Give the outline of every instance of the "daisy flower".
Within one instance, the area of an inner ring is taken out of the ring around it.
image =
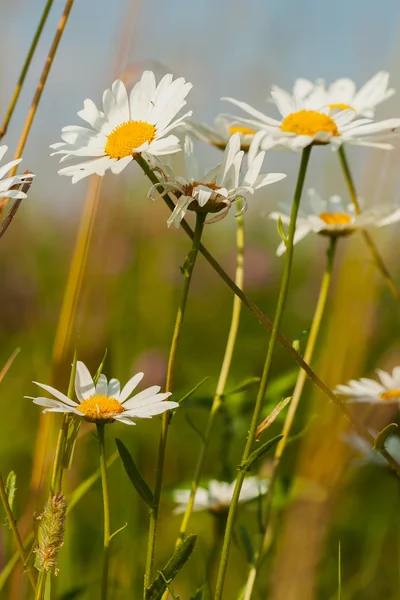
[[[273,173],[266,175],[259,175],[265,153],[260,151],[244,176],[240,172],[244,151],[240,149],[241,142],[239,133],[235,133],[229,140],[224,153],[223,161],[205,174],[200,175],[193,157],[193,143],[188,136],[185,140],[186,175],[177,177],[169,167],[162,165],[158,170],[163,173],[164,179],[150,189],[148,195],[152,198],[160,185],[165,189],[160,195],[172,192],[176,198],[176,206],[167,222],[169,227],[172,223],[178,228],[188,209],[198,212],[217,213],[226,208],[222,215],[216,218],[218,220],[226,215],[234,201],[239,198],[243,199],[245,204],[247,195],[254,194],[255,190],[280,180],[287,176],[282,173]]]
[[[386,403],[400,403],[400,366],[393,368],[392,375],[380,369],[376,370],[380,381],[364,378],[357,380],[351,380],[345,385],[338,385],[334,391],[338,394],[348,396],[351,402],[375,403],[379,404]]]
[[[17,175],[3,179],[3,178],[11,169],[22,161],[22,157],[9,162],[0,167],[0,198],[23,199],[27,197],[26,193],[17,189],[10,189],[14,186],[17,186],[34,177],[34,174],[30,173],[19,175]],[[8,145],[2,145],[0,148],[0,161],[3,159],[8,149]]]
[[[359,229],[370,227],[380,227],[394,223],[400,220],[400,207],[393,205],[381,205],[368,209],[357,215],[352,203],[346,205],[339,195],[335,195],[323,200],[314,189],[308,189],[307,194],[308,205],[306,208],[300,207],[296,227],[294,239],[295,244],[311,232],[329,236],[346,236]],[[290,221],[291,206],[282,204],[282,212],[278,211],[270,214],[270,218],[277,221],[281,219],[283,224],[288,225]],[[282,255],[286,249],[285,245],[282,241],[277,250],[277,256]],[[359,197],[359,204],[364,203]]]
[[[335,149],[343,143],[370,146],[385,149],[391,149],[392,145],[378,141],[392,135],[400,125],[400,119],[389,119],[377,122],[365,118],[355,119],[356,113],[351,109],[340,110],[332,112],[329,106],[321,106],[308,97],[304,98],[297,96],[291,97],[281,89],[276,88],[270,93],[282,117],[280,120],[274,119],[257,110],[249,104],[230,98],[223,98],[247,112],[251,118],[241,118],[229,116],[239,124],[256,130],[249,152],[249,158],[251,162],[260,148],[264,150],[279,145],[295,150],[300,150],[311,144],[331,144]]]
[[[363,116],[369,118],[373,117],[377,106],[395,94],[395,90],[388,87],[389,79],[389,73],[382,71],[376,74],[370,79],[358,90],[354,81],[348,78],[342,78],[338,79],[328,86],[323,79],[318,80],[314,83],[305,79],[300,79],[296,80],[293,93],[308,101],[311,105],[319,107],[324,106],[328,106],[332,110],[352,109],[357,116]],[[276,86],[272,89],[283,92],[290,101],[291,96]]]
[[[191,111],[177,119],[173,120],[186,103],[185,99],[192,86],[182,78],[174,80],[171,74],[165,75],[157,86],[153,71],[145,71],[140,80],[134,87],[129,95],[123,82],[119,79],[113,83],[111,89],[107,89],[103,95],[103,111],[99,110],[91,99],[84,100],[84,109],[77,113],[91,127],[73,126],[63,127],[61,135],[63,141],[52,145],[53,153],[62,155],[61,161],[76,157],[88,157],[90,160],[61,169],[58,174],[71,176],[74,183],[94,173],[103,176],[108,168],[115,174],[119,174],[133,159],[135,153],[147,153],[154,156],[174,153],[180,150],[179,140],[175,135],[169,135],[186,117],[192,115]]]
[[[250,128],[245,126],[237,125],[236,122],[223,115],[218,115],[214,121],[213,127],[203,123],[199,124],[191,121],[185,121],[182,126],[188,134],[195,138],[205,142],[218,148],[224,150],[231,136],[238,132],[241,140],[241,150],[248,151],[256,130]]]
[[[172,394],[168,393],[159,393],[161,387],[155,386],[147,388],[132,397],[132,393],[142,379],[144,374],[139,372],[131,378],[120,391],[120,382],[116,379],[112,379],[108,382],[106,376],[101,374],[96,385],[89,371],[83,362],[77,361],[75,384],[75,392],[79,403],[75,402],[53,387],[36,382],[34,383],[52,395],[55,399],[51,399],[44,397],[25,397],[31,399],[34,403],[45,407],[44,413],[53,412],[72,413],[82,417],[89,422],[98,423],[106,423],[117,421],[130,425],[135,425],[132,419],[141,418],[149,418],[179,406],[177,402],[164,400]]]
[[[207,488],[198,487],[196,494],[193,509],[195,511],[208,510],[214,512],[228,511],[231,502],[236,482],[231,483],[214,480],[209,480]],[[268,486],[268,482],[257,477],[249,477],[244,480],[239,499],[240,503],[247,502],[267,493]],[[191,493],[189,489],[179,489],[174,491],[174,500],[178,505],[174,510],[174,514],[184,513]]]

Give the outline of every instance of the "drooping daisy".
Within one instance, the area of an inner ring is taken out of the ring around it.
[[[207,489],[200,487],[197,489],[193,508],[194,511],[208,510],[212,512],[222,512],[228,510],[231,502],[235,486],[235,480],[231,483],[214,480],[209,480]],[[268,487],[268,482],[257,477],[249,477],[244,480],[239,499],[240,503],[248,502],[262,495],[266,494]],[[173,510],[177,514],[185,512],[190,495],[190,489],[179,489],[174,491],[174,501],[179,505]]]
[[[191,121],[185,121],[182,126],[189,135],[216,147],[220,149],[224,150],[231,136],[239,132],[241,143],[241,150],[248,151],[252,140],[256,132],[255,130],[244,126],[238,125],[232,120],[223,115],[218,115],[214,121],[214,127],[208,125],[203,123],[201,125]]]
[[[278,145],[294,150],[300,150],[311,144],[325,145],[330,143],[335,149],[343,143],[376,147],[384,149],[391,149],[393,145],[380,142],[384,138],[392,136],[395,130],[400,127],[400,119],[389,119],[377,122],[365,118],[357,119],[356,114],[351,108],[332,112],[329,106],[319,106],[308,99],[295,96],[292,98],[280,88],[272,90],[271,95],[282,117],[281,121],[271,118],[246,103],[230,98],[223,98],[250,114],[251,118],[241,118],[229,116],[239,124],[256,130],[249,152],[249,161],[253,160],[255,154],[261,149],[265,150]]]
[[[376,371],[380,380],[379,382],[368,378],[362,378],[358,380],[351,380],[345,385],[337,385],[334,391],[338,394],[347,396],[350,402],[375,403],[379,404],[386,403],[400,403],[400,366],[393,368],[392,375],[378,368]]]
[[[108,168],[115,174],[119,174],[133,159],[133,155],[139,153],[147,153],[154,156],[174,153],[180,150],[179,140],[175,135],[169,135],[186,117],[192,115],[191,111],[173,121],[178,112],[186,105],[186,97],[192,86],[182,78],[174,80],[171,74],[165,75],[157,86],[153,71],[145,71],[140,80],[128,95],[124,82],[118,80],[113,83],[111,89],[107,89],[103,95],[103,111],[98,110],[94,102],[88,99],[84,101],[84,109],[77,113],[91,127],[69,126],[63,128],[61,136],[64,141],[52,145],[53,154],[62,154],[61,161],[75,157],[89,157],[88,161],[61,169],[58,174],[71,176],[74,183],[85,177],[95,173],[102,176]]]
[[[75,392],[79,402],[75,402],[53,387],[36,382],[34,383],[52,395],[55,399],[51,399],[44,397],[27,397],[37,404],[45,407],[44,413],[51,412],[73,413],[82,417],[89,422],[98,423],[106,423],[117,421],[130,425],[135,425],[132,419],[138,418],[149,418],[179,406],[177,402],[164,400],[172,394],[168,393],[159,393],[161,387],[155,386],[147,388],[132,397],[132,393],[142,379],[144,374],[138,373],[130,379],[121,391],[118,379],[112,379],[108,382],[106,376],[101,373],[96,386],[84,362],[78,361],[75,382]]]
[[[19,175],[17,175],[3,179],[3,178],[11,169],[22,161],[22,157],[9,162],[0,167],[0,198],[23,199],[27,197],[26,193],[18,189],[10,189],[14,186],[20,185],[26,181],[33,178],[34,174],[30,173]],[[3,158],[8,150],[8,145],[2,145],[0,148],[0,162]]]
[[[257,189],[283,179],[286,175],[282,173],[273,173],[266,175],[259,175],[265,153],[261,151],[256,157],[245,175],[240,172],[244,151],[240,149],[240,133],[235,133],[230,139],[226,147],[222,162],[205,174],[199,175],[193,155],[193,143],[188,136],[185,140],[185,156],[187,173],[183,176],[176,176],[171,169],[164,165],[158,169],[164,173],[164,179],[159,184],[165,189],[161,196],[167,193],[172,193],[176,198],[176,206],[167,222],[169,227],[172,223],[178,228],[187,210],[192,210],[197,212],[216,213],[226,209],[220,218],[223,218],[235,200],[241,197],[246,204],[246,196],[253,193]],[[155,185],[149,190],[149,197],[156,193],[159,186]]]
[[[314,189],[308,189],[307,194],[308,205],[300,207],[294,239],[295,244],[311,232],[329,236],[346,236],[359,229],[371,227],[380,227],[394,223],[400,220],[400,207],[395,205],[381,205],[370,208],[357,215],[353,204],[346,205],[339,195],[335,195],[323,200]],[[282,210],[271,213],[269,217],[276,221],[280,218],[283,224],[288,225],[290,221],[291,205],[282,205]],[[277,250],[277,256],[282,255],[286,249],[285,245],[282,241]],[[359,197],[359,204],[364,203]]]
[[[318,107],[327,106],[332,110],[353,109],[356,115],[370,118],[374,117],[376,107],[384,101],[391,97],[395,94],[395,90],[388,87],[389,79],[389,73],[382,71],[376,74],[369,80],[358,90],[354,81],[348,78],[342,78],[338,79],[328,86],[322,78],[314,82],[304,79],[300,79],[296,80],[293,92],[308,102],[310,106]],[[286,92],[276,86],[272,86],[274,91],[282,91],[290,101],[291,96]]]

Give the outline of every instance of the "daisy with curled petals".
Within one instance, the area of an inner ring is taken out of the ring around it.
[[[182,126],[189,135],[195,138],[205,142],[218,148],[224,150],[229,141],[230,137],[236,133],[239,133],[241,142],[241,150],[248,151],[252,140],[256,131],[248,127],[238,125],[232,120],[223,115],[218,115],[214,121],[213,127],[203,123],[199,124],[191,121],[185,121]]]
[[[199,487],[196,492],[193,509],[195,511],[208,510],[212,512],[224,512],[228,510],[231,502],[236,482],[231,483],[214,480],[209,480],[207,488]],[[249,477],[244,480],[239,499],[240,503],[248,502],[262,495],[266,494],[268,487],[268,482],[257,477]],[[184,513],[191,494],[190,489],[179,489],[174,491],[174,500],[178,505],[174,510],[174,514]]]
[[[292,150],[300,150],[312,144],[324,145],[329,144],[336,148],[345,143],[391,149],[392,145],[378,141],[393,135],[395,130],[400,127],[400,119],[389,119],[377,122],[364,118],[356,119],[356,113],[351,109],[340,110],[332,112],[329,106],[320,106],[307,98],[295,97],[291,98],[285,91],[276,88],[270,93],[282,117],[280,120],[274,119],[257,110],[247,103],[230,98],[223,98],[250,114],[250,118],[230,117],[240,125],[251,127],[256,130],[249,152],[249,158],[251,162],[259,149],[266,150],[279,144]]]
[[[347,236],[357,230],[372,227],[380,227],[394,223],[400,220],[400,207],[395,205],[381,205],[368,209],[357,215],[353,204],[346,205],[339,195],[335,195],[323,200],[314,189],[308,189],[307,194],[308,206],[300,208],[296,226],[294,240],[295,244],[311,232],[317,233],[328,236]],[[278,211],[270,214],[270,218],[277,221],[280,219],[283,224],[289,224],[291,205],[282,205],[282,212]],[[286,249],[285,245],[282,241],[277,250],[277,256],[282,255]],[[360,205],[363,199],[358,198]]]
[[[216,218],[218,220],[226,215],[234,201],[239,198],[243,199],[245,204],[247,195],[254,194],[255,190],[280,180],[287,176],[282,173],[273,173],[266,175],[259,175],[265,153],[261,151],[256,157],[245,175],[241,174],[241,167],[244,151],[240,149],[240,133],[235,133],[229,140],[224,153],[223,161],[205,174],[199,175],[193,155],[193,143],[188,136],[185,140],[185,156],[187,173],[183,176],[176,176],[171,169],[163,164],[158,170],[164,175],[159,184],[152,186],[148,194],[151,198],[160,186],[164,188],[161,196],[171,192],[176,198],[176,206],[167,222],[169,227],[172,223],[178,228],[187,210],[206,213],[217,213],[225,209],[224,213]]]
[[[338,394],[347,396],[350,402],[374,403],[378,404],[387,403],[400,403],[400,366],[393,368],[392,375],[380,369],[376,370],[380,381],[364,378],[357,380],[351,380],[345,385],[338,385],[334,391]]]
[[[300,79],[296,80],[293,90],[293,95],[298,95],[305,100],[311,106],[317,107],[328,106],[332,110],[352,109],[357,116],[363,116],[369,118],[373,118],[377,106],[394,95],[396,90],[388,87],[389,81],[389,73],[382,71],[376,74],[370,79],[358,90],[354,81],[348,78],[342,78],[338,79],[328,86],[322,78],[314,82],[304,79]],[[279,91],[286,95],[287,99],[291,99],[290,95],[276,86],[272,86],[274,91]]]
[[[132,396],[134,390],[143,378],[144,373],[138,373],[130,379],[121,391],[118,379],[112,379],[108,382],[106,376],[101,374],[96,384],[83,362],[78,361],[75,380],[75,392],[79,403],[75,402],[53,387],[36,382],[34,383],[52,395],[54,399],[43,397],[29,397],[34,403],[45,407],[44,413],[53,412],[72,413],[82,417],[87,421],[99,424],[104,424],[116,421],[129,425],[135,425],[133,419],[149,418],[179,406],[175,401],[164,401],[172,394],[168,393],[160,393],[160,386],[152,386]]]
[[[90,99],[84,100],[84,109],[77,113],[91,127],[73,126],[63,127],[61,135],[63,141],[52,145],[53,153],[62,155],[61,161],[76,157],[87,157],[89,160],[61,169],[58,174],[71,176],[74,183],[94,173],[103,176],[108,168],[115,174],[119,174],[133,159],[136,153],[145,153],[155,156],[174,153],[180,150],[179,140],[175,135],[169,135],[186,117],[192,115],[191,111],[173,121],[179,111],[186,105],[186,96],[192,87],[191,83],[186,83],[184,78],[173,79],[171,74],[165,75],[157,86],[153,71],[145,71],[140,80],[134,87],[129,95],[123,82],[118,80],[113,83],[111,89],[107,89],[103,95],[103,112]]]
[[[31,173],[28,173],[20,175],[16,175],[3,179],[3,178],[11,169],[22,161],[22,157],[9,162],[0,167],[0,198],[23,199],[27,197],[26,193],[17,189],[10,189],[14,186],[20,185],[26,181],[31,179],[35,176]],[[0,148],[0,161],[3,159],[8,149],[8,145],[2,145]]]

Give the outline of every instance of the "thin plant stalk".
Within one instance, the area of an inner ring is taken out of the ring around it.
[[[103,555],[102,584],[101,582],[101,600],[106,600],[107,596],[108,582],[109,558],[110,534],[110,515],[109,500],[107,478],[107,469],[105,449],[105,424],[97,424],[97,429],[100,451],[100,467],[103,499],[104,521],[104,532]]]
[[[204,462],[216,416],[220,408],[222,402],[226,384],[230,369],[239,326],[242,302],[239,297],[234,295],[233,306],[230,328],[226,345],[225,352],[216,389],[205,432],[202,442],[191,486],[191,491],[187,506],[181,522],[179,534],[176,545],[178,545],[186,535],[187,528],[192,512],[196,493],[203,470]],[[243,288],[244,268],[244,244],[245,240],[244,231],[244,221],[243,216],[237,216],[237,223],[236,242],[237,256],[235,278],[235,284],[241,289]],[[238,199],[237,206],[240,213],[241,204]]]
[[[39,572],[35,594],[35,600],[43,600],[44,598],[45,589],[46,585],[46,576],[47,574],[45,570],[43,570]]]
[[[398,302],[400,302],[400,291],[393,279],[369,232],[362,230],[362,236],[368,248],[377,267],[393,295]],[[356,214],[360,214],[361,210],[353,178],[350,169],[348,161],[343,144],[339,148],[338,152],[341,165],[348,188],[352,203],[353,203]]]
[[[311,150],[311,145],[303,149],[297,182],[293,200],[286,244],[285,262],[273,327],[270,338],[264,367],[247,440],[243,454],[241,464],[245,463],[251,453],[256,436],[256,432],[268,384],[273,357],[289,286],[294,246],[294,238],[297,217],[307,169]],[[215,596],[215,600],[221,600],[222,596],[234,524],[241,490],[246,473],[244,469],[239,469],[233,494],[229,510],[217,579]]]
[[[15,541],[21,562],[24,568],[26,568],[27,558],[28,558],[15,521],[7,496],[2,476],[0,475],[0,499],[2,503],[5,513]],[[36,579],[31,569],[28,566],[27,570],[27,574],[33,588],[34,590],[36,587]]]
[[[196,213],[196,224],[191,249],[186,257],[183,269],[184,277],[182,292],[173,333],[169,356],[165,389],[168,393],[172,388],[172,381],[177,351],[186,309],[190,285],[198,253],[206,215],[205,213]],[[156,478],[154,490],[154,506],[150,512],[149,533],[144,582],[144,595],[151,582],[155,549],[157,524],[165,458],[168,431],[171,418],[171,412],[163,413],[161,433],[159,445]]]
[[[373,447],[375,440],[366,427],[355,418],[344,401],[332,391],[330,387],[325,384],[303,358],[299,352],[295,349],[291,341],[278,332],[277,339],[279,343],[299,366],[304,370],[314,385],[320,389],[323,394],[337,406],[360,436],[364,439]],[[242,302],[253,314],[262,325],[271,332],[273,328],[273,323],[259,308],[252,299],[243,292],[235,283],[219,263],[203,244],[200,244],[199,251],[214,270],[231,290],[240,298]],[[384,447],[374,448],[386,461],[394,473],[400,478],[400,465],[390,454]],[[156,175],[151,169],[144,159],[139,160],[135,158],[150,181],[155,185],[159,185],[159,192],[164,192],[162,184]],[[181,229],[193,240],[194,232],[184,218],[181,222]],[[168,194],[165,194],[162,198],[172,213],[175,207],[174,201]]]
[[[21,157],[30,132],[31,128],[50,70],[62,36],[66,26],[70,12],[75,0],[67,0],[48,54],[30,107],[22,130],[14,156],[14,160]],[[0,218],[4,208],[8,202],[7,198],[0,199]],[[10,171],[9,176],[15,175],[17,168],[16,164]]]
[[[250,600],[253,590],[256,578],[263,559],[265,550],[268,542],[270,516],[275,487],[281,459],[288,441],[307,377],[304,370],[300,370],[298,376],[282,431],[283,437],[276,448],[272,472],[268,488],[267,501],[263,526],[263,534],[257,554],[255,563],[250,570],[242,600]],[[330,240],[329,246],[327,250],[327,257],[326,266],[322,280],[319,294],[304,355],[304,359],[309,365],[312,360],[316,343],[319,333],[329,291],[330,287],[337,241],[337,237],[332,236]]]
[[[11,100],[6,113],[0,132],[0,140],[6,133],[15,108],[17,103],[28,71],[37,46],[54,0],[48,0],[45,6],[40,20],[36,30],[19,77]]]

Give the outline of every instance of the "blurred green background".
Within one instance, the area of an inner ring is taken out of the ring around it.
[[[22,532],[30,531],[33,514],[41,511],[46,498],[54,450],[53,437],[44,457],[45,472],[33,470],[41,409],[22,397],[36,393],[32,380],[46,382],[66,391],[73,348],[94,372],[107,348],[106,374],[124,381],[140,369],[145,372],[144,386],[164,383],[169,345],[182,282],[180,269],[190,245],[183,232],[166,228],[167,210],[162,203],[147,201],[148,183],[133,165],[119,177],[108,174],[101,182],[97,205],[93,199],[97,181],[72,186],[68,178],[57,177],[58,162],[49,156],[48,145],[58,140],[61,126],[80,122],[76,114],[87,96],[99,101],[102,90],[121,74],[130,86],[144,68],[153,68],[159,77],[169,70],[195,83],[187,101],[196,119],[210,121],[225,108],[218,98],[228,94],[266,109],[265,100],[273,82],[290,88],[295,77],[353,77],[359,85],[381,68],[391,70],[393,87],[398,87],[399,7],[395,0],[378,5],[371,1],[325,5],[311,1],[201,2],[85,2],[77,0],[53,67],[24,156],[24,166],[38,174],[32,190],[0,244],[0,368],[17,346],[22,349],[1,385],[0,462],[3,477],[12,469],[17,473],[16,513]],[[290,445],[284,461],[274,512],[274,539],[256,586],[254,598],[278,600],[337,599],[338,545],[341,541],[343,590],[345,600],[398,599],[400,582],[399,484],[382,466],[360,464],[345,439],[347,425],[334,407],[307,385],[295,427],[300,434]],[[161,567],[171,555],[181,518],[172,514],[171,490],[190,482],[201,441],[190,423],[203,431],[219,372],[230,322],[232,295],[201,257],[196,266],[176,365],[174,399],[180,398],[205,377],[209,377],[192,399],[176,412],[170,432],[155,566]],[[373,266],[367,250],[356,235],[340,242],[333,283],[314,366],[325,382],[333,386],[352,377],[370,376],[375,368],[389,369],[399,363],[399,310]],[[273,317],[283,262],[274,255],[280,238],[267,214],[292,195],[299,155],[271,151],[265,161],[266,170],[288,172],[288,179],[251,198],[246,216],[245,289],[268,316]],[[129,524],[112,542],[110,598],[122,600],[141,597],[147,535],[147,511],[117,461],[110,469],[113,530]],[[61,553],[56,598],[96,598],[101,574],[102,524],[101,489],[98,481],[68,517],[66,541]],[[282,331],[304,347],[324,266],[325,238],[310,235],[296,250],[292,281]],[[230,397],[216,425],[205,469],[205,478],[234,477],[249,425],[257,388]],[[43,4],[26,0],[3,6],[0,112],[4,115]],[[399,153],[398,148],[390,153],[359,149],[348,152],[359,190],[368,203],[398,200]],[[95,206],[94,226],[70,341],[54,365],[54,344],[79,227],[88,220],[83,206]],[[211,514],[195,513],[188,530],[200,534],[195,553],[173,585],[177,593],[186,600],[213,574],[219,550],[218,524]],[[244,307],[227,389],[261,373],[268,339],[266,331]],[[109,454],[115,450],[114,437],[120,437],[128,447],[149,485],[154,483],[160,420],[155,418],[130,429],[117,423],[107,428]],[[13,151],[63,4],[56,1],[5,142]],[[346,193],[337,158],[329,149],[315,149],[305,184],[327,194]],[[204,242],[232,276],[235,268],[235,221],[232,211],[226,220],[206,228]],[[99,467],[93,426],[82,427],[73,467],[65,480],[68,493]],[[297,370],[281,348],[276,349],[273,386],[268,394],[265,415],[284,396],[290,395]],[[249,571],[239,543],[233,545],[224,597],[236,599]],[[396,225],[373,235],[396,281],[400,281]],[[376,430],[398,419],[397,409],[360,407],[356,415]],[[30,592],[18,566],[0,594],[5,599],[29,598]],[[257,543],[257,503],[239,508],[238,528],[243,523]],[[12,548],[8,531],[0,529],[0,568],[7,562]],[[211,167],[219,158],[218,152],[198,143],[200,160]],[[397,95],[380,108],[379,117],[400,115]],[[267,457],[259,469],[267,477],[271,466]],[[280,431],[283,415],[272,427],[271,435]]]

